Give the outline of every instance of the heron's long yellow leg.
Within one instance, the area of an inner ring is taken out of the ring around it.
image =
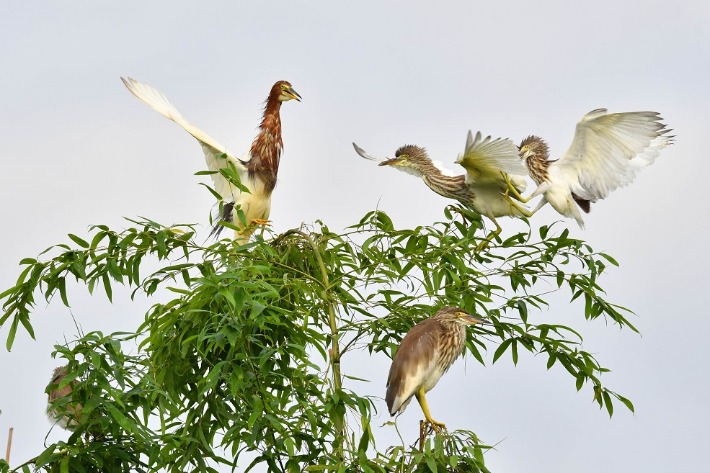
[[[255,218],[253,219],[252,219],[251,223],[255,225],[262,225],[267,226],[271,224],[270,220],[267,219]]]
[[[514,201],[510,198],[509,193],[512,193],[515,198],[519,201],[523,203],[527,203],[533,197],[526,198],[521,195],[512,183],[507,173],[501,172],[502,175],[507,185],[507,189],[505,190],[504,194],[512,204]]]
[[[494,224],[496,225],[496,229],[490,232],[482,242],[476,247],[476,251],[481,251],[487,248],[492,240],[501,233],[502,229],[498,223],[495,218],[489,217]]]
[[[512,208],[516,209],[519,213],[526,217],[530,217],[535,213],[523,207],[517,202],[510,197],[509,195],[505,194],[504,196],[509,203],[511,207],[512,210]]]
[[[446,429],[446,425],[433,419],[432,419],[430,414],[423,387],[415,394],[415,396],[421,407],[426,419],[431,425],[434,430],[438,433]]]

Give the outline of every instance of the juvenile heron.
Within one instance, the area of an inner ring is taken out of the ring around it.
[[[520,160],[517,147],[511,140],[499,138],[493,139],[489,136],[484,139],[479,131],[474,138],[469,130],[464,153],[455,161],[467,170],[465,175],[456,175],[430,159],[425,149],[419,146],[407,145],[400,147],[393,158],[380,161],[379,166],[391,166],[421,178],[428,187],[438,194],[458,201],[467,207],[490,219],[496,227],[479,246],[478,250],[484,249],[493,238],[501,232],[501,228],[496,219],[501,216],[526,217],[531,215],[529,209],[508,197],[508,181],[516,190],[513,199],[526,189],[526,182],[523,176],[527,173]],[[377,160],[354,143],[355,150],[361,157],[371,160]]]
[[[56,422],[59,426],[67,430],[73,431],[76,427],[81,415],[82,408],[81,404],[72,402],[71,394],[77,383],[75,379],[61,387],[62,381],[66,375],[66,366],[60,366],[55,369],[46,389],[48,396],[48,402],[46,412],[48,417],[52,422]]]
[[[439,433],[446,425],[432,419],[426,399],[425,394],[433,388],[441,377],[462,353],[466,337],[466,326],[490,322],[472,316],[460,308],[445,307],[429,318],[414,326],[404,337],[393,359],[387,381],[386,402],[391,416],[404,411],[413,397],[419,402],[427,422]]]
[[[528,199],[522,198],[514,185],[510,189],[512,195],[524,202],[542,193],[543,198],[533,212],[534,213],[548,202],[557,212],[566,217],[575,219],[581,228],[585,227],[579,208],[587,214],[590,210],[590,204],[606,197],[617,188],[630,184],[641,169],[651,164],[659,154],[660,150],[673,143],[673,139],[659,114],[651,111],[608,114],[606,109],[597,109],[586,114],[576,126],[573,142],[567,151],[557,160],[549,160],[548,145],[538,136],[529,136],[522,141],[520,147],[520,157],[524,162],[530,176],[538,186]]]
[[[238,158],[228,152],[225,147],[187,121],[165,95],[152,87],[130,78],[120,78],[132,94],[162,115],[178,124],[197,140],[202,147],[209,170],[214,172],[211,176],[216,190],[224,203],[222,220],[231,221],[238,229],[235,233],[235,239],[241,242],[247,242],[256,224],[267,224],[271,205],[271,195],[276,184],[280,158],[283,148],[281,129],[280,109],[283,102],[294,99],[300,102],[301,98],[288,81],[279,81],[274,84],[266,101],[258,135],[254,140],[249,151]],[[242,185],[249,191],[243,193],[218,171],[228,168],[230,164],[235,167]],[[218,235],[222,227],[217,224],[212,233]],[[236,209],[241,209],[245,218],[243,223]]]

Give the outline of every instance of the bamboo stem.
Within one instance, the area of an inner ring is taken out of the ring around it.
[[[10,426],[9,431],[7,446],[6,451],[5,461],[9,464],[10,460],[10,456],[11,450],[14,428]]]
[[[330,299],[329,295],[330,283],[327,269],[322,258],[321,252],[318,246],[308,234],[298,230],[290,230],[287,234],[291,232],[300,235],[312,248],[321,273],[321,283],[322,287],[321,296],[327,305],[331,344],[329,351],[335,391],[339,397],[342,390],[342,380],[340,360],[341,356],[341,352],[339,344],[339,334],[335,309],[334,305]],[[345,438],[345,421],[344,417],[336,413],[334,421],[336,430],[336,450],[341,458],[343,457],[343,445]]]

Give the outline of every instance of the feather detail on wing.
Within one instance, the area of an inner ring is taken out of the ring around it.
[[[239,159],[228,152],[225,147],[208,135],[187,121],[166,96],[155,88],[131,78],[121,78],[122,82],[133,95],[153,109],[162,115],[178,124],[197,140],[202,147],[209,171],[217,171],[228,167],[228,162],[234,163],[243,184],[247,176],[247,170],[245,163],[250,157],[248,153],[243,159]],[[219,173],[211,174],[216,190],[225,200],[235,199],[240,193],[239,189],[235,188],[230,182]]]
[[[480,185],[487,183],[504,183],[501,171],[514,176],[521,176],[526,175],[526,170],[519,156],[517,146],[509,139],[498,138],[492,139],[490,135],[483,139],[480,132],[476,132],[475,139],[469,130],[466,145],[465,152],[457,158],[456,162],[466,169],[466,182]]]
[[[563,156],[551,165],[558,168],[570,181],[570,190],[584,199],[594,201],[605,198],[613,190],[631,183],[641,169],[653,162],[663,148],[673,143],[673,136],[667,135],[671,130],[667,129],[659,113],[650,111],[607,114],[607,109],[596,109],[584,116],[576,127],[575,134],[572,144]]]

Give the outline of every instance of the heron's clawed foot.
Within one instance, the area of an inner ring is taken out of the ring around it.
[[[434,433],[438,435],[442,433],[447,430],[446,425],[442,423],[432,420],[420,420],[420,433],[419,440],[420,450],[423,450],[425,441],[429,434]]]
[[[526,203],[530,200],[530,198],[526,198],[522,196],[514,185],[511,181],[509,175],[501,170],[501,174],[506,184],[506,190],[502,193],[509,201],[514,202],[510,196],[511,193],[515,198],[517,200],[521,202]]]
[[[501,232],[501,228],[499,226],[499,228],[493,231],[486,236],[476,248],[476,251],[479,252],[484,250],[487,249],[493,239],[497,237]]]
[[[255,225],[270,226],[271,224],[270,220],[266,219],[264,219],[256,218],[252,220],[252,224]]]

